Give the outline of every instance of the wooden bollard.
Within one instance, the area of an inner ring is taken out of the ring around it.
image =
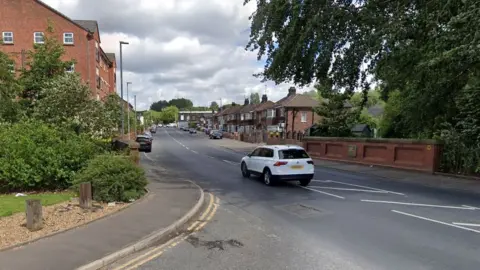
[[[79,196],[79,203],[80,207],[86,209],[91,208],[92,204],[92,189],[90,181],[85,183],[81,183],[80,185]]]
[[[40,199],[28,199],[30,200],[26,200],[26,225],[27,229],[33,232],[33,231],[37,231],[43,228],[43,217],[41,201]]]

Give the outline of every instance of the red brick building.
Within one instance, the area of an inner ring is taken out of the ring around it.
[[[92,95],[98,99],[103,99],[106,95],[116,92],[116,68],[115,55],[111,53],[106,53],[102,50],[98,22],[89,20],[73,20],[42,2],[38,0],[0,0],[0,37],[3,41],[0,45],[0,50],[8,54],[15,62],[15,69],[20,69],[26,66],[28,51],[33,49],[33,44],[42,44],[48,27],[52,26],[54,31],[52,35],[64,46],[65,51],[64,60],[75,60],[76,64],[69,70],[79,73],[82,79],[92,90]]]

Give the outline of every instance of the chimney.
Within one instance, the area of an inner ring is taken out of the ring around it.
[[[297,95],[296,94],[296,88],[294,87],[290,87],[288,91],[288,95],[287,96]]]
[[[261,103],[264,103],[268,101],[268,98],[266,94],[263,94],[262,96]]]
[[[244,105],[249,105],[249,100],[247,97],[244,102]]]

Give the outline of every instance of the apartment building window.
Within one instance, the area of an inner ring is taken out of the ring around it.
[[[241,114],[241,119],[242,121],[245,120],[245,114]]]
[[[74,64],[70,65],[72,66],[66,68],[66,72],[71,73],[73,73],[75,69],[74,68]]]
[[[4,44],[13,44],[14,41],[13,36],[13,32],[3,32],[2,35],[2,39]]]
[[[280,110],[280,117],[284,117],[285,115],[285,110],[286,109],[282,108]]]
[[[184,115],[182,115],[184,114],[180,115],[180,121],[184,121]]]
[[[270,109],[268,110],[267,111],[267,118],[274,118],[275,116],[275,111],[274,109]]]
[[[95,49],[95,53],[96,61],[99,62],[100,62],[100,52],[97,46]]]
[[[303,123],[307,122],[307,112],[301,112],[301,122]]]
[[[100,76],[96,76],[96,86],[99,90],[101,87],[101,80]]]
[[[42,32],[34,32],[34,43],[37,44],[43,44],[44,42],[44,33]]]
[[[64,33],[63,36],[63,40],[64,44],[74,44],[74,34],[72,33]]]

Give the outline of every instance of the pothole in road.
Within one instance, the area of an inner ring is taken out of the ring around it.
[[[289,213],[297,216],[303,219],[304,218],[308,218],[315,217],[320,215],[324,212],[323,211],[314,207],[299,203],[296,203],[287,205],[280,206],[276,206],[276,208],[280,209]]]
[[[199,247],[205,247],[210,250],[213,249],[221,250],[225,250],[225,247],[228,246],[236,248],[239,248],[245,246],[239,241],[234,239],[224,240],[216,240],[210,241],[202,240],[197,237],[193,236],[189,236],[186,240],[188,242],[193,246],[196,248]]]

